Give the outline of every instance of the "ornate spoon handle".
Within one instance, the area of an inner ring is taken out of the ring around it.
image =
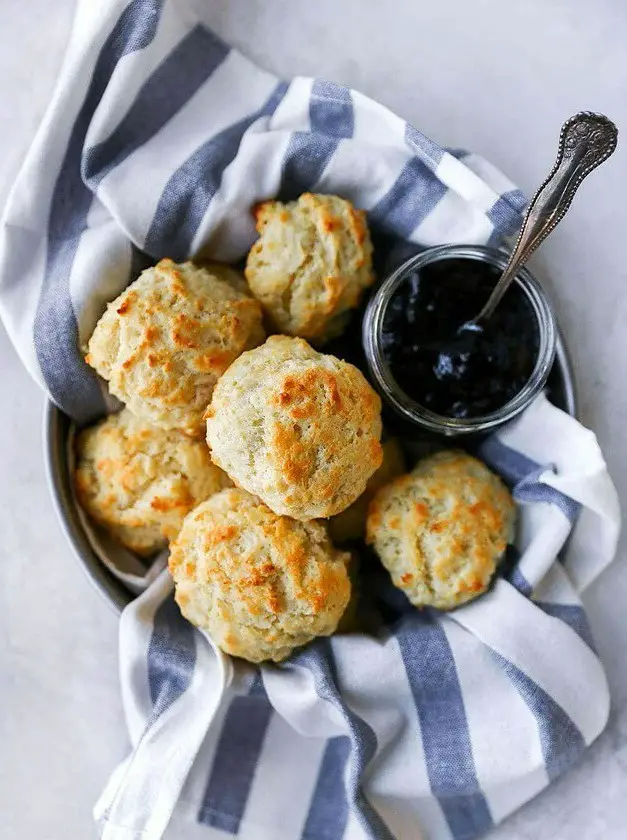
[[[560,133],[557,158],[552,170],[538,190],[529,205],[516,243],[501,277],[474,323],[486,320],[491,316],[518,270],[564,217],[578,188],[586,176],[607,159],[616,150],[618,130],[613,122],[603,115],[583,111],[570,118],[563,126]]]

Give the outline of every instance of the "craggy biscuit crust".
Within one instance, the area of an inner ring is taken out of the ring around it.
[[[185,516],[195,505],[232,483],[227,476],[211,462],[208,451],[203,441],[193,440],[178,432],[160,429],[136,417],[126,409],[79,433],[76,440],[75,488],[79,502],[89,515],[128,548],[138,554],[147,556],[163,548],[177,535]]]
[[[394,584],[404,591],[415,606],[432,606],[442,609],[451,609],[468,601],[485,591],[513,533],[515,518],[515,507],[511,495],[500,479],[478,460],[462,452],[446,451],[422,460],[413,471],[393,481],[378,491],[369,508],[366,537],[391,575]]]
[[[374,279],[372,268],[372,246],[364,212],[355,209],[350,202],[333,195],[320,195],[305,193],[296,201],[285,204],[277,201],[268,201],[256,206],[257,229],[261,237],[249,252],[245,273],[252,292],[261,302],[276,332],[304,337],[317,345],[341,333],[348,319],[349,312],[359,304],[363,291],[371,285]]]
[[[108,383],[110,392],[121,400],[134,414],[164,428],[180,430],[192,435],[201,435],[203,430],[203,414],[210,400],[217,379],[240,353],[264,341],[261,307],[257,301],[230,283],[189,262],[179,265],[168,259],[163,259],[154,267],[147,270],[110,304],[100,319],[89,342],[86,360]],[[232,272],[221,266],[218,273]]]
[[[176,600],[184,616],[195,625],[208,631],[215,643],[227,653],[255,662],[284,659],[296,648],[319,636],[328,636],[334,632],[350,598],[350,584],[347,567],[350,555],[333,548],[323,524],[317,522],[303,523],[274,513],[257,498],[239,489],[230,489],[217,494],[190,513],[171,549],[169,568],[176,585]]]
[[[367,481],[382,462],[380,399],[357,368],[332,356],[319,353],[301,339],[273,336],[262,346],[239,357],[218,382],[207,415],[207,440],[215,463],[225,470],[237,485],[256,495],[275,512],[306,521],[340,513],[364,492]]]

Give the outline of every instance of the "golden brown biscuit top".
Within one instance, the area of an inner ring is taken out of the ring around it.
[[[464,452],[441,452],[420,462],[412,472],[392,481],[378,492],[369,507],[366,540],[373,544],[396,584],[409,592],[424,586],[431,594],[431,599],[425,602],[447,609],[484,590],[513,533],[515,506],[507,487],[482,463]]]
[[[91,338],[86,359],[109,383],[110,390],[136,414],[166,428],[179,428],[190,433],[202,431],[202,414],[210,399],[217,378],[242,351],[259,343],[264,337],[259,303],[228,283],[189,263],[177,265],[171,260],[165,259],[146,271],[107,307]]]
[[[208,413],[207,432],[214,459],[239,485],[260,496],[273,510],[305,520],[330,516],[347,507],[363,490],[367,481],[382,461],[380,399],[356,367],[317,352],[301,339],[273,336],[261,347],[242,356],[229,369],[218,384]]]
[[[202,441],[195,441],[180,433],[155,427],[136,417],[126,409],[85,430],[77,436],[75,447],[77,460],[74,477],[77,495],[81,504],[91,517],[110,531],[130,549],[141,554],[148,554],[163,546],[178,533],[185,516],[196,504],[230,484],[228,477],[211,462],[207,448]]]
[[[219,634],[217,625],[237,615],[242,632],[251,627],[263,632],[258,644],[272,646],[274,621],[283,645],[286,638],[316,624],[316,617],[334,616],[336,624],[350,596],[350,584],[346,568],[349,555],[333,548],[322,525],[314,522],[303,523],[275,514],[256,498],[238,488],[221,492],[201,505],[187,517],[183,529],[171,549],[169,568],[177,584],[177,600],[184,613],[190,606],[194,609],[199,589],[203,590],[203,601],[209,609],[205,624]],[[227,646],[233,654],[251,656],[251,649],[237,649],[238,628],[227,626]],[[211,609],[218,603],[224,604],[226,612]],[[197,623],[203,616],[193,615]],[[192,581],[194,588],[187,586]]]
[[[287,375],[281,381],[271,402],[282,411],[272,425],[271,438],[273,462],[278,474],[284,477],[291,486],[288,498],[296,502],[304,489],[307,498],[314,497],[325,502],[331,501],[336,494],[347,466],[346,462],[347,431],[357,427],[371,428],[377,424],[381,409],[380,400],[357,369],[350,365],[335,371],[312,367],[301,372]],[[376,436],[368,436],[357,448],[368,470],[376,470],[382,461],[382,447]],[[324,452],[324,468],[321,464],[321,451]]]
[[[348,311],[358,305],[364,289],[370,286],[374,279],[371,263],[372,247],[364,212],[353,207],[350,202],[337,196],[305,193],[296,201],[285,204],[277,201],[262,202],[255,210],[259,239],[250,251],[245,272],[253,294],[260,300],[277,331],[303,337],[318,343],[340,333],[347,321]]]

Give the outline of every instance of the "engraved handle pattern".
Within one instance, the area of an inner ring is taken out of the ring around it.
[[[535,194],[527,210],[518,238],[502,275],[476,321],[485,320],[492,314],[519,269],[564,217],[578,188],[587,175],[611,156],[616,147],[618,131],[614,123],[603,115],[582,111],[570,118],[563,126],[560,133],[557,158],[551,172]]]

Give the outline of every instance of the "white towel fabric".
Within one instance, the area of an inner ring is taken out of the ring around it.
[[[105,840],[155,840],[163,834],[187,840],[235,836],[244,840],[473,839],[518,807],[570,766],[603,727],[609,710],[607,685],[578,595],[613,557],[619,526],[618,501],[594,436],[541,396],[520,420],[485,442],[479,454],[509,481],[519,505],[518,544],[489,594],[449,615],[412,609],[383,573],[371,572],[387,630],[380,637],[338,636],[311,644],[280,667],[234,667],[179,615],[164,572],[123,613],[120,636],[122,692],[134,752],[114,774],[95,811]],[[388,110],[355,91],[321,80],[298,78],[286,83],[257,68],[206,30],[185,0],[82,0],[60,83],[7,204],[0,239],[0,314],[26,366],[61,408],[80,425],[110,408],[105,390],[78,351],[108,301],[148,262],[165,255],[180,259],[199,253],[226,260],[241,259],[254,239],[250,205],[269,197],[291,198],[306,190],[340,193],[367,210],[373,231],[419,247],[446,242],[495,242],[518,227],[525,199],[498,171],[470,153],[442,149]],[[140,568],[134,568],[136,589],[143,584]]]

